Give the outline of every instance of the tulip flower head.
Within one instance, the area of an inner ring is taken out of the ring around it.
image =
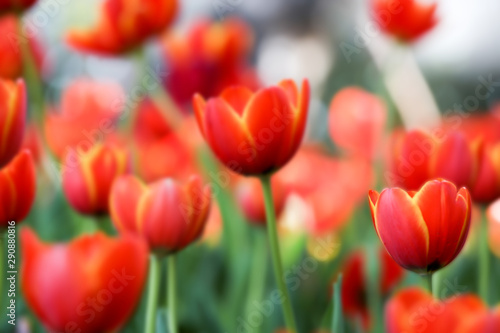
[[[372,8],[376,19],[381,29],[388,34],[396,38],[405,42],[412,42],[418,39],[432,29],[436,25],[437,21],[435,14],[437,3],[427,4],[419,3],[419,0],[372,0]]]
[[[34,59],[38,69],[40,69],[42,65],[42,58],[41,49],[36,39],[31,36],[19,38],[18,35],[20,19],[13,14],[11,14],[0,17],[0,77],[13,80],[23,76],[22,43],[27,43],[30,50],[33,54],[35,59]]]
[[[284,166],[293,156],[297,150],[302,140],[307,118],[309,99],[309,86],[308,81],[304,80],[300,92],[294,82],[290,80],[284,80],[277,86],[263,89],[255,93],[242,86],[233,86],[226,89],[217,97],[206,100],[198,94],[193,99],[195,112],[200,130],[214,153],[224,165],[235,172],[245,175],[262,175],[272,173]]]
[[[338,92],[332,100],[329,109],[329,124],[330,136],[336,144],[350,153],[367,158],[369,160],[373,159],[377,150],[379,150],[386,119],[386,107],[383,101],[376,96],[357,87],[348,87]]]
[[[137,234],[146,239],[151,249],[159,253],[173,253],[181,250],[196,240],[202,235],[210,210],[211,195],[208,188],[203,188],[200,177],[194,176],[182,187],[170,179],[163,179],[147,186],[134,176],[129,175],[119,178],[114,184],[111,192],[110,201],[111,216],[114,224],[121,233],[130,233]]]
[[[21,276],[21,287],[28,305],[49,332],[73,332],[90,333],[118,331],[131,315],[140,300],[147,274],[148,264],[148,251],[146,243],[130,234],[117,239],[110,238],[102,233],[82,236],[66,244],[47,244],[42,242],[31,229],[23,229],[21,233],[22,259]]]
[[[28,214],[35,199],[36,185],[36,174],[34,161],[29,151],[23,150],[6,166],[0,170],[0,231],[8,226],[8,222],[13,221],[20,223]]]
[[[99,215],[108,213],[108,200],[113,182],[118,177],[129,172],[131,167],[129,159],[129,155],[127,151],[112,144],[98,144],[86,152],[78,154],[76,150],[71,150],[67,153],[64,164],[62,168],[62,174],[63,190],[69,202],[74,209],[82,214],[91,215]]]
[[[392,188],[384,189],[380,194],[372,190],[368,193],[374,227],[380,239],[393,259],[402,267],[420,274],[425,274],[433,272],[449,264],[460,253],[468,234],[471,217],[471,199],[467,188],[457,189],[454,184],[445,180],[440,179],[427,182],[418,192],[408,192],[400,188]]]
[[[102,5],[100,19],[97,25],[87,30],[79,31],[70,31],[67,37],[68,43],[77,49],[87,52],[91,52],[106,55],[118,55],[130,51],[139,46],[147,39],[162,32],[175,18],[178,8],[178,0],[143,0],[139,1],[119,0],[106,0]]]
[[[471,187],[471,194],[475,202],[488,203],[500,197],[500,142],[498,143],[486,143],[483,149],[482,149],[478,158],[478,169],[474,184]]]
[[[5,166],[18,152],[21,147],[24,135],[26,116],[26,90],[24,81],[20,80],[14,82],[0,79],[0,167]]]

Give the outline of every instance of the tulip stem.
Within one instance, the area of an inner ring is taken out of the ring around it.
[[[168,320],[169,326],[169,333],[178,333],[177,316],[176,289],[176,260],[175,255],[171,255],[167,257],[168,265],[168,293],[167,297],[168,301],[169,322]]]
[[[486,212],[484,210],[482,214],[482,219],[480,227],[480,234],[478,238],[478,244],[479,248],[478,250],[479,278],[478,280],[479,286],[478,285],[479,295],[487,305],[489,301],[488,293],[489,285],[490,263],[489,252],[487,222]]]
[[[433,273],[429,272],[424,277],[426,281],[428,291],[434,296],[433,291],[433,286],[432,281],[433,277]]]
[[[276,220],[273,197],[272,194],[271,179],[270,175],[265,175],[260,177],[263,190],[267,221],[268,236],[270,245],[273,264],[276,280],[278,287],[279,288],[283,298],[283,312],[286,325],[290,333],[296,333],[297,331],[290,296],[286,286],[284,277],[281,257],[278,239]]]
[[[158,302],[160,279],[159,262],[159,258],[155,254],[151,254],[150,258],[149,279],[148,299],[147,304],[146,316],[145,329],[145,333],[154,333],[155,331],[156,317]]]

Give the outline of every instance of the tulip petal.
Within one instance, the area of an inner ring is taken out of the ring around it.
[[[253,95],[253,92],[249,89],[245,87],[241,86],[234,86],[227,88],[220,94],[220,98],[224,99],[234,110],[238,115],[242,116],[246,106]]]
[[[115,181],[112,187],[109,201],[110,205],[110,213],[114,224],[121,233],[130,232],[134,233],[137,232],[137,226],[136,213],[138,204],[141,196],[145,193],[146,187],[141,181],[134,176],[130,175],[122,176]]]
[[[414,201],[419,207],[426,224],[430,237],[429,243],[428,266],[428,271],[434,271],[446,265],[454,259],[461,248],[457,246],[463,242],[465,230],[468,230],[468,203],[464,200],[463,193],[457,196],[457,190],[454,184],[447,181],[435,180],[426,183],[414,196]]]
[[[376,205],[375,214],[375,223],[380,239],[393,259],[401,266],[407,269],[418,272],[422,272],[427,266],[427,257],[429,249],[429,232],[419,208],[408,194],[404,190],[397,188],[386,189],[381,193]]]

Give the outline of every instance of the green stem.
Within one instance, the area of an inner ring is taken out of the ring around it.
[[[176,291],[177,287],[176,286],[176,260],[175,255],[171,255],[167,258],[168,262],[168,286],[167,290],[168,294],[167,296],[168,302],[167,307],[168,305],[169,319],[169,333],[178,333],[177,314]]]
[[[433,289],[432,281],[433,273],[429,273],[423,276],[426,282],[426,285],[429,292],[434,296]]]
[[[252,259],[250,280],[248,288],[248,294],[245,314],[248,316],[252,310],[253,305],[252,301],[260,299],[263,295],[265,287],[267,262],[267,251],[266,236],[262,230],[255,230],[257,231],[255,235],[253,257]],[[259,332],[258,328],[251,326],[251,332]]]
[[[342,274],[340,274],[337,279],[334,285],[334,296],[333,303],[334,301],[333,311],[332,328],[331,332],[340,333],[344,332],[342,312],[341,292],[342,278]]]
[[[479,295],[485,302],[485,303],[489,304],[489,285],[490,263],[490,258],[488,242],[488,230],[486,213],[483,209],[482,215],[482,219],[480,227],[480,233],[478,239],[478,247],[479,245],[478,253],[479,275],[478,284]]]
[[[31,103],[28,105],[33,105],[34,108],[35,118],[41,125],[43,118],[43,114],[45,106],[43,89],[43,85],[38,70],[32,48],[30,47],[30,43],[28,39],[24,41],[19,40],[19,45],[23,62],[23,75],[28,87],[28,96]],[[22,22],[22,18],[18,17],[18,30],[20,38],[24,38],[24,34]]]
[[[383,329],[382,296],[380,290],[380,269],[378,251],[377,246],[373,245],[366,248],[365,263],[365,284],[368,292],[367,295],[367,300],[371,315],[372,324],[374,328],[374,332],[383,333]]]
[[[272,194],[271,179],[270,175],[265,175],[260,178],[263,190],[266,211],[268,234],[271,252],[275,275],[278,287],[280,290],[283,297],[283,310],[286,326],[290,333],[296,333],[297,331],[290,297],[285,283],[279,245],[276,223],[276,217],[273,198]]]
[[[155,333],[156,316],[158,303],[159,290],[160,282],[159,259],[155,254],[151,254],[150,258],[149,281],[148,297],[146,313],[145,329],[144,333]]]

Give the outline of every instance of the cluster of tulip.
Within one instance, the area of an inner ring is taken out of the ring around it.
[[[252,30],[242,21],[233,17],[222,22],[199,21],[185,34],[176,33],[170,27],[180,10],[178,0],[106,0],[102,2],[97,21],[90,29],[69,31],[65,42],[77,52],[109,57],[125,57],[134,52],[143,55],[144,43],[154,37],[170,75],[160,78],[149,72],[155,84],[141,99],[130,102],[120,84],[84,78],[75,79],[62,90],[59,105],[48,105],[44,100],[41,70],[42,47],[34,37],[15,41],[0,38],[0,231],[2,242],[9,222],[27,222],[20,232],[20,282],[23,300],[28,308],[22,316],[33,333],[40,327],[50,332],[160,332],[166,324],[170,333],[193,331],[180,311],[219,296],[225,299],[216,305],[200,306],[204,313],[199,330],[210,331],[267,332],[285,324],[287,333],[332,327],[332,332],[369,331],[404,332],[500,332],[500,307],[490,308],[494,300],[492,276],[498,276],[491,252],[500,258],[500,109],[443,122],[439,128],[411,130],[394,129],[389,136],[384,135],[388,117],[387,104],[378,96],[358,87],[343,87],[331,100],[328,115],[329,143],[302,143],[305,136],[312,92],[307,78],[298,85],[290,78],[264,88],[249,60],[253,44]],[[436,26],[436,4],[424,5],[412,0],[371,0],[373,14],[383,31],[409,45]],[[456,259],[465,245],[478,259],[477,294],[442,295],[436,274]],[[177,284],[178,269],[199,264],[200,248],[194,247],[195,257],[186,249],[200,238],[205,244],[219,243],[218,234],[222,235],[223,270],[219,261],[207,261],[217,276],[215,284],[194,285],[205,279],[196,269]],[[22,14],[37,1],[0,0],[0,35],[11,36],[22,30]],[[325,284],[319,277],[308,282],[309,303],[326,311],[325,319],[298,315],[297,297],[289,293],[318,271],[319,261],[324,265]],[[257,323],[252,319],[254,300],[265,296],[267,245],[259,239],[266,233],[275,279],[271,299],[260,304]],[[61,191],[66,201],[56,221],[42,221],[42,211]],[[47,230],[47,224],[62,226],[67,216],[76,221],[74,230],[61,241]],[[214,289],[205,300],[175,299],[178,293],[208,287]],[[328,250],[326,256],[318,255],[317,248],[332,240],[342,249]],[[430,290],[424,291],[405,269],[423,276]],[[379,192],[370,189],[376,181],[391,186]],[[370,213],[374,231],[361,223]],[[219,322],[213,308],[231,318]],[[4,243],[0,242],[1,263],[5,262]],[[288,270],[303,255],[308,257],[298,266]],[[263,324],[264,319],[271,316],[279,319]],[[0,282],[0,301],[6,293]],[[167,283],[163,286],[161,276],[166,271]],[[256,240],[254,246],[246,246],[249,238]],[[252,258],[251,268],[242,258]],[[316,304],[315,294],[325,301]],[[159,294],[166,288],[165,301]],[[273,315],[274,305],[282,310]],[[333,274],[335,290],[330,289]]]

